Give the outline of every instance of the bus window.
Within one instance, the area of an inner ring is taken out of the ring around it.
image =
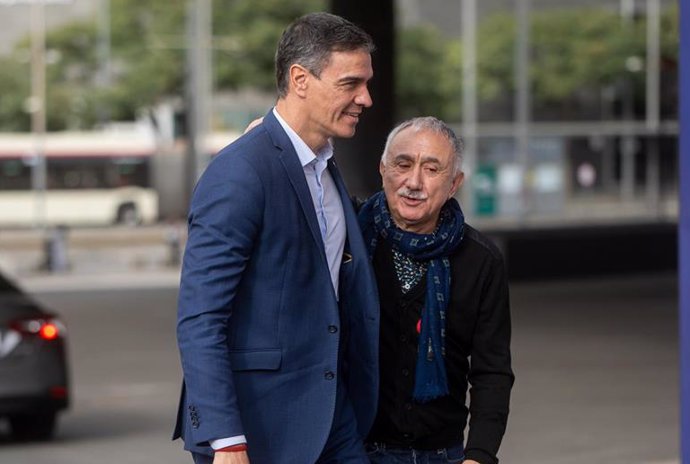
[[[9,159],[1,160],[0,158],[0,190],[25,190],[31,188],[31,167],[25,163],[20,159]]]

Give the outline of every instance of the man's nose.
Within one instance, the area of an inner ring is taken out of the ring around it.
[[[367,108],[372,106],[373,102],[370,94],[368,88],[364,87],[363,91],[358,94],[355,99],[356,104]]]
[[[415,190],[421,188],[422,184],[422,170],[421,166],[415,166],[410,172],[406,182],[408,187]]]

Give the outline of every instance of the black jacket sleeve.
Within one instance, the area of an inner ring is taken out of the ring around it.
[[[511,366],[510,341],[511,337],[511,325],[508,288],[503,261],[498,251],[484,263],[482,290],[480,294],[479,312],[472,342],[470,362],[471,364],[468,378],[470,385],[470,412],[469,431],[465,451],[465,459],[472,459],[484,464],[494,464],[498,462],[496,455],[506,428],[509,409],[510,393],[514,380],[514,376]]]

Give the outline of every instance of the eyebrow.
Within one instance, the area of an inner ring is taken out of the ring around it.
[[[415,161],[415,156],[405,153],[399,153],[393,157],[393,160],[398,161],[402,160],[403,161]],[[423,156],[421,160],[422,164],[427,163],[433,163],[441,165],[440,159],[434,155],[426,155],[428,156]]]
[[[361,76],[355,76],[357,75],[353,76],[345,76],[340,78],[335,82],[340,83],[362,82],[367,82],[370,80],[365,77]]]

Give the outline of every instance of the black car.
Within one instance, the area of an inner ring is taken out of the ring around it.
[[[0,418],[8,419],[13,437],[19,440],[49,440],[55,432],[57,413],[69,406],[69,392],[66,347],[66,330],[64,325],[53,313],[49,313],[5,277],[0,274]]]

